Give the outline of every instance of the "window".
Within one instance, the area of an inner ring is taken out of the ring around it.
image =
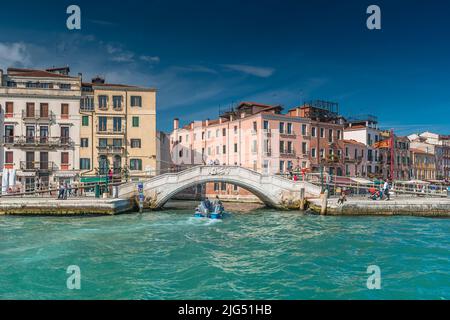
[[[102,148],[106,148],[107,146],[107,139],[105,138],[100,138],[99,141],[99,147]]]
[[[179,157],[182,158],[183,156],[183,150],[180,150],[179,153]]]
[[[63,90],[70,90],[71,88],[71,84],[68,84],[63,83],[59,84],[60,89]]]
[[[254,140],[252,142],[252,153],[256,153],[257,151],[257,142],[258,141]]]
[[[331,129],[329,129],[328,136],[328,140],[330,143],[333,142],[333,130]]]
[[[141,139],[131,139],[131,148],[141,148]]]
[[[320,158],[324,158],[325,156],[325,154],[324,149],[320,149]]]
[[[280,153],[284,153],[285,151],[285,142],[284,141],[280,141]]]
[[[216,129],[216,137],[219,137],[219,129]]]
[[[122,107],[122,96],[113,96],[113,108],[115,109],[119,109],[119,111]]]
[[[222,147],[223,151],[223,154],[226,154],[226,145],[223,145],[223,149]]]
[[[113,140],[113,146],[116,147],[122,147],[122,139],[118,139],[116,138],[114,139]]]
[[[216,155],[219,155],[220,154],[220,150],[219,146],[216,146]]]
[[[307,135],[307,125],[303,124],[302,127],[302,135],[305,136]]]
[[[234,126],[234,134],[237,134],[238,132],[238,126]]]
[[[89,116],[82,116],[82,126],[89,126]]]
[[[102,109],[107,109],[108,105],[108,96],[104,95],[100,95],[99,97],[98,95],[98,100],[99,108]]]
[[[316,137],[316,129],[317,131],[316,127],[312,127],[312,132],[311,133],[312,137]]]
[[[68,165],[69,163],[69,153],[67,152],[61,152],[61,165]]]
[[[87,138],[81,138],[81,141],[80,146],[83,148],[88,148],[89,146],[89,139]]]
[[[208,147],[207,152],[208,156],[211,156],[211,147]]]
[[[234,145],[234,153],[237,153],[238,151],[238,145],[236,142]]]
[[[292,170],[293,166],[292,161],[288,161],[287,164],[287,168],[289,171]]]
[[[91,168],[90,163],[90,159],[88,158],[80,158],[80,170],[90,170]]]
[[[99,122],[99,131],[107,131],[107,117],[100,117],[98,118]]]
[[[122,130],[122,119],[119,117],[114,117],[113,120],[113,131],[116,132],[121,132]]]
[[[222,182],[221,183],[221,191],[226,191],[226,183]]]
[[[211,137],[211,131],[207,131],[207,138],[210,139]]]
[[[317,149],[313,148],[311,150],[311,157],[314,158],[316,157],[316,150]]]
[[[263,129],[265,130],[269,130],[269,123],[266,119],[263,123]]]
[[[280,122],[279,125],[279,130],[280,134],[283,134],[284,132],[284,122]]]
[[[341,139],[341,130],[337,130],[337,138],[338,140]]]
[[[13,151],[6,151],[5,154],[5,163],[8,164],[12,164],[14,163],[13,156]]]
[[[287,123],[287,134],[292,134],[292,123]]]
[[[142,97],[140,96],[131,96],[131,107],[142,107]]]
[[[279,169],[280,173],[283,173],[284,171],[284,161],[280,161],[279,164]]]
[[[223,128],[222,131],[222,136],[224,136],[225,138],[226,134],[226,128]]]
[[[132,118],[132,126],[135,127],[139,127],[139,121],[140,123],[139,119],[140,121],[139,117],[135,116]]]
[[[69,105],[67,104],[61,104],[61,118],[64,119],[68,119],[69,117]]]
[[[320,128],[320,138],[324,138],[325,137],[325,133],[324,128]]]
[[[70,141],[70,127],[66,126],[61,126],[60,129],[60,135],[61,143],[66,144],[68,144]]]
[[[305,155],[307,154],[307,144],[306,142],[302,142],[302,154]]]
[[[27,103],[26,106],[26,117],[29,118],[34,118],[35,116],[35,107],[34,103]]]
[[[142,169],[142,160],[140,159],[130,159],[130,170],[135,171],[141,171]]]
[[[214,191],[217,192],[219,191],[219,184],[220,183],[216,182],[214,184]]]
[[[288,141],[287,144],[287,152],[288,154],[292,154],[293,152],[292,145],[292,141]]]
[[[5,116],[8,117],[13,117],[14,111],[14,106],[13,102],[6,102],[5,109]]]

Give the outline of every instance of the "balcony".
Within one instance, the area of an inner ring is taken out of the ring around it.
[[[98,146],[97,149],[98,149],[98,153],[102,155],[123,155],[125,150],[125,148],[121,146]]]
[[[49,161],[45,162],[25,161],[21,161],[20,164],[20,168],[22,171],[29,172],[51,172],[57,169],[55,165],[54,162]]]
[[[280,131],[280,137],[283,138],[294,139],[296,138],[296,134],[293,132],[283,132],[281,133]]]
[[[266,150],[263,150],[263,155],[267,157],[270,157],[272,155],[272,151],[270,148]]]
[[[97,127],[97,134],[102,135],[121,135],[125,134],[125,130],[123,127],[118,129],[112,129]]]
[[[32,111],[33,112],[22,110],[22,117],[23,121],[28,122],[51,122],[55,120],[56,118],[54,113],[52,112],[40,112],[40,110]]]
[[[296,155],[295,151],[293,150],[280,150],[280,157],[289,158],[294,158]]]
[[[14,136],[4,136],[3,142],[4,146],[12,147],[25,148],[38,148],[43,149],[48,148],[46,149],[63,148],[71,148],[75,145],[72,139],[68,137],[39,137],[33,136],[29,137],[19,136],[20,137]]]

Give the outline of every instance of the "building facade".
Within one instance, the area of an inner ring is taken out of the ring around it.
[[[80,105],[81,124],[80,137],[80,165],[81,175],[85,181],[92,181],[92,177],[103,177],[109,174],[110,169],[116,178],[136,180],[140,177],[149,177],[157,174],[156,117],[156,90],[131,86],[105,83],[104,79],[97,77],[90,83],[82,83],[82,97]]]
[[[32,191],[37,187],[57,186],[61,182],[71,182],[79,175],[79,145],[80,123],[79,104],[81,93],[81,76],[75,77],[69,76],[69,67],[43,70],[8,68],[6,75],[0,70],[0,94],[2,149],[0,161],[2,169],[2,192],[5,193],[12,190],[17,192]]]
[[[419,149],[411,148],[412,168],[412,178],[420,180],[436,180],[436,159],[435,154],[431,153]]]

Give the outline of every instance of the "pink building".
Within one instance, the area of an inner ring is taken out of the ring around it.
[[[174,122],[174,130],[170,135],[172,160],[178,166],[206,164],[237,165],[245,167],[267,174],[284,173],[296,168],[308,168],[310,164],[309,153],[309,135],[311,128],[309,119],[281,114],[282,107],[248,102],[242,102],[235,111],[222,114],[220,118],[216,120],[195,121],[186,126],[180,128],[178,118]]]

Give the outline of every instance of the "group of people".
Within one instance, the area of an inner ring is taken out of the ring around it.
[[[65,182],[61,182],[58,189],[58,200],[68,200],[66,199],[70,196],[77,196],[79,192],[78,190],[79,188],[78,183],[76,182],[72,185],[67,183],[67,181]],[[81,193],[81,188],[80,190],[80,195]]]
[[[373,200],[390,200],[390,185],[388,181],[389,180],[385,180],[383,184],[380,184],[378,191],[375,187],[369,188],[370,195],[369,197]]]
[[[217,195],[216,198],[212,203],[207,196],[200,204],[196,209],[196,213],[207,214],[213,212],[218,213],[222,213],[224,209],[223,205],[221,201]]]

